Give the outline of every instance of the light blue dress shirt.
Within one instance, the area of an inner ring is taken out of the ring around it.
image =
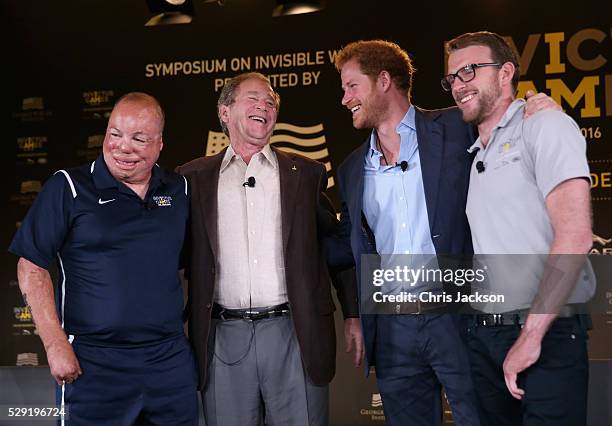
[[[374,234],[378,253],[382,255],[397,254],[409,254],[413,255],[426,254],[436,254],[430,231],[417,140],[414,106],[410,106],[408,111],[396,129],[401,139],[399,162],[408,161],[408,169],[404,172],[398,164],[396,167],[381,165],[382,154],[378,149],[376,131],[371,132],[370,147],[365,159],[363,210],[368,223]]]

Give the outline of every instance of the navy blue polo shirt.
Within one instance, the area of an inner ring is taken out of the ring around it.
[[[58,171],[46,182],[12,241],[9,251],[47,270],[56,259],[59,267],[58,310],[66,333],[105,345],[138,345],[156,342],[182,334],[183,293],[178,272],[189,212],[189,197],[187,181],[179,174],[163,171],[158,165],[154,166],[148,191],[144,200],[110,174],[102,155],[95,162],[77,168]]]

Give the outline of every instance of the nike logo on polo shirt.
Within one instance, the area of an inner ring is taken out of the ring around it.
[[[99,198],[98,202],[100,205],[105,204],[110,202],[115,201],[115,199],[103,200],[100,198]]]

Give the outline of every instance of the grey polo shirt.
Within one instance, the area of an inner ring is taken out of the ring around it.
[[[558,111],[540,111],[525,121],[523,116],[525,101],[517,98],[510,106],[492,133],[490,141],[485,148],[479,137],[470,148],[470,152],[477,151],[470,173],[470,181],[466,211],[471,229],[475,254],[487,258],[489,285],[493,293],[505,294],[505,303],[479,305],[487,312],[507,312],[512,310],[528,308],[538,288],[544,264],[554,237],[553,229],[547,211],[545,202],[547,195],[559,184],[571,178],[589,178],[589,170],[586,156],[586,143],[576,123],[567,115]],[[594,294],[594,280],[582,277],[569,302],[584,302]],[[482,162],[485,171],[478,172],[477,162]],[[485,256],[481,255],[505,255],[501,256]]]

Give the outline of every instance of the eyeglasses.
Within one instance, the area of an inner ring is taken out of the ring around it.
[[[479,63],[477,64],[469,64],[461,68],[455,73],[449,74],[442,78],[441,81],[442,88],[446,91],[451,91],[455,78],[459,78],[464,84],[474,79],[476,74],[475,69],[478,68],[493,66],[499,67],[502,65],[499,63]]]

